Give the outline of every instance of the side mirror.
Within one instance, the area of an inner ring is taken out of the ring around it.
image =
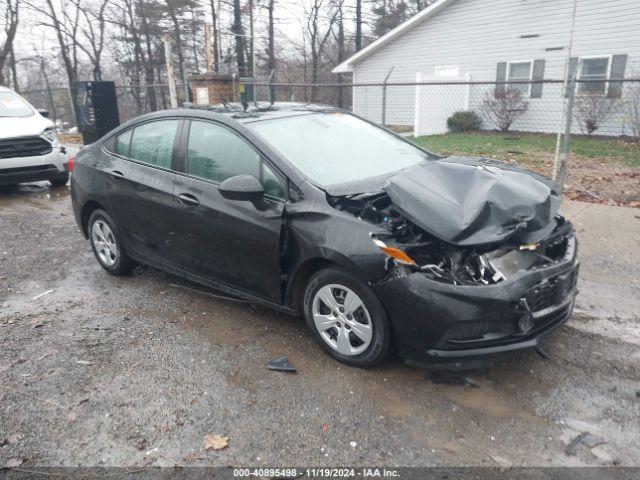
[[[46,118],[49,118],[49,111],[45,109],[37,109],[37,112],[42,116]]]
[[[231,200],[248,201],[256,201],[262,198],[264,194],[264,188],[257,178],[251,175],[238,175],[227,179],[219,185],[219,191],[223,197]]]

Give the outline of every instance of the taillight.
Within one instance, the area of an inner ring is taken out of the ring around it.
[[[72,172],[74,168],[75,158],[76,158],[75,155],[70,157],[67,166],[67,168],[69,172]]]

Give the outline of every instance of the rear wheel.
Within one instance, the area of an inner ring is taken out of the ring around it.
[[[124,275],[130,273],[135,265],[126,252],[114,222],[104,210],[98,209],[91,214],[88,224],[89,239],[95,256],[102,267],[110,273],[114,275]]]
[[[387,357],[391,349],[391,329],[383,306],[371,288],[352,275],[338,268],[328,268],[315,273],[307,284],[304,297],[304,314],[306,322],[319,346],[333,357],[349,365],[366,368],[375,366]]]
[[[49,181],[53,187],[59,187],[64,186],[68,183],[69,179],[69,175],[70,174],[66,173]]]

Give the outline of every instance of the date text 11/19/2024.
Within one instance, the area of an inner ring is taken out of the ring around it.
[[[355,478],[359,477],[364,478],[398,478],[400,475],[398,471],[393,469],[369,467],[371,468],[330,468],[306,468],[302,469],[294,468],[242,468],[233,470],[233,476],[237,478],[248,477],[294,478],[301,476],[309,478]]]

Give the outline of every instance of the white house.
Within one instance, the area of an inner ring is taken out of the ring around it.
[[[354,55],[334,69],[335,73],[353,72],[353,84],[381,84],[387,77],[390,83],[423,81],[459,81],[486,82],[518,80],[564,79],[566,65],[575,70],[578,79],[602,80],[620,78],[640,78],[640,0],[577,0],[575,13],[573,0],[438,0],[430,6]],[[446,132],[446,119],[453,111],[467,109],[482,114],[480,106],[487,92],[494,92],[496,85],[461,85],[389,86],[386,90],[385,124],[414,125],[417,135]],[[556,132],[559,127],[564,93],[562,84],[538,84],[512,85],[520,90],[528,103],[528,109],[515,122],[511,129],[523,131]],[[631,134],[627,100],[632,85],[613,82],[577,84],[578,94],[588,90],[609,98],[617,98],[615,111],[608,116],[596,133],[614,135]],[[379,86],[355,86],[353,90],[353,107],[355,112],[378,122],[382,121],[383,89]],[[573,17],[575,20],[571,62],[568,57]],[[580,122],[574,117],[574,130],[580,133]],[[485,128],[494,128],[485,121]]]

